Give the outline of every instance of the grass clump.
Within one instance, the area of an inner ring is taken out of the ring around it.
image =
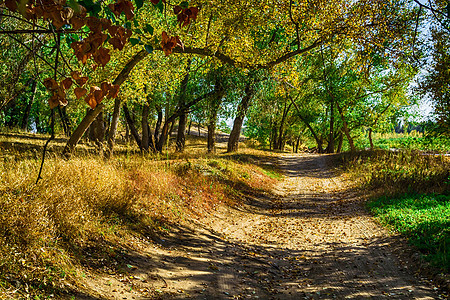
[[[448,273],[450,268],[450,195],[422,194],[407,194],[397,197],[381,197],[368,203],[368,207],[382,223],[391,226],[398,232],[408,237],[409,241],[420,250],[431,263],[442,271]]]

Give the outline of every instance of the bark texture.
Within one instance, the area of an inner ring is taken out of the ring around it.
[[[253,88],[252,83],[248,83],[245,89],[245,94],[238,106],[237,114],[234,120],[232,131],[231,131],[227,147],[227,152],[236,152],[238,149],[240,135],[244,118],[250,105],[254,92]]]

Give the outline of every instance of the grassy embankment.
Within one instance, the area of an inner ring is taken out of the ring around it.
[[[427,155],[415,151],[399,152],[379,151],[372,152],[361,152],[355,155],[347,154],[343,156],[344,164],[365,189],[372,192],[372,200],[368,202],[368,207],[381,223],[406,236],[413,245],[417,247],[431,265],[441,272],[449,274],[450,266],[450,157]]]
[[[416,150],[434,152],[450,152],[450,138],[426,136],[413,130],[410,134],[406,133],[402,134],[394,133],[381,134],[375,133],[373,139],[375,149],[381,149],[386,150],[391,149]],[[356,141],[360,148],[366,148],[370,147],[369,142],[367,138],[361,138]]]
[[[258,192],[270,189],[278,175],[272,166],[259,166],[251,162],[255,158],[253,150],[244,150],[241,154],[233,156],[226,155],[206,156],[204,151],[205,145],[201,139],[188,141],[191,148],[185,152],[193,151],[194,155],[143,156],[118,147],[120,153],[109,161],[87,154],[65,161],[50,151],[44,167],[43,179],[36,185],[41,153],[35,150],[24,150],[41,147],[44,141],[40,139],[24,139],[11,136],[0,141],[0,299],[21,298],[43,299],[52,294],[58,297],[78,289],[88,268],[102,272],[119,272],[124,268],[123,253],[134,248],[134,241],[138,239],[151,243],[151,238],[166,230],[170,230],[170,226],[194,218],[198,219],[212,211],[219,205],[235,205],[244,200],[243,191]],[[13,145],[21,147],[19,153]],[[258,156],[269,155],[259,152]],[[59,149],[57,140],[54,145]]]

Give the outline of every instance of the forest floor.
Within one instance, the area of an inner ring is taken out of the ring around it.
[[[429,281],[417,276],[414,264],[417,260],[401,238],[388,232],[375,222],[365,209],[361,194],[346,177],[334,170],[334,155],[298,154],[280,154],[276,161],[264,163],[276,163],[287,176],[277,184],[272,195],[249,195],[247,203],[236,207],[220,207],[208,217],[198,220],[192,220],[169,231],[152,242],[136,241],[137,250],[124,253],[124,268],[122,273],[93,272],[85,273],[84,294],[75,294],[74,299],[371,299],[445,299]]]

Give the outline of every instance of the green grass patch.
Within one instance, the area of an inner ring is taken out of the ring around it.
[[[267,176],[273,179],[280,180],[283,178],[283,175],[278,171],[274,169],[262,169],[262,172]]]
[[[396,135],[379,137],[374,139],[374,144],[375,148],[387,150],[391,148],[409,150],[415,150],[437,152],[450,152],[450,138],[444,137],[420,136],[411,136],[400,134]],[[363,145],[359,145],[359,147],[366,148],[370,146],[367,140],[364,138]]]
[[[392,227],[397,231],[406,236],[412,244],[420,250],[431,264],[444,272],[449,273],[450,267],[450,195],[422,194],[406,194],[396,197],[382,197],[368,203],[368,207],[377,218],[384,224]]]

